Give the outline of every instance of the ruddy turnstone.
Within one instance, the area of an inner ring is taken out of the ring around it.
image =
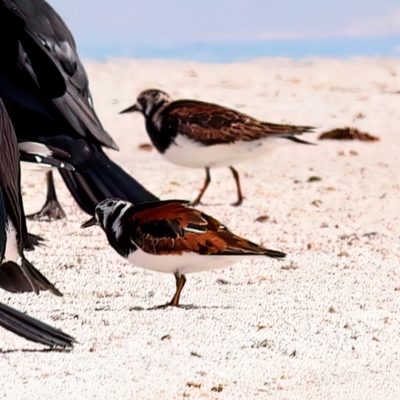
[[[101,202],[96,207],[95,216],[83,224],[82,228],[98,225],[104,230],[111,246],[121,255],[137,266],[160,272],[173,273],[176,279],[176,291],[172,299],[166,306],[179,306],[179,300],[182,289],[186,281],[185,274],[221,268],[245,258],[258,258],[262,257],[281,258],[285,257],[285,253],[269,249],[251,242],[230,232],[228,228],[212,217],[200,211],[188,206],[188,202],[175,200],[151,202],[134,205],[130,203],[119,199],[112,198]]]
[[[151,201],[158,199],[111,160],[103,151],[103,147],[118,149],[116,143],[104,129],[95,112],[86,73],[78,55],[74,38],[65,23],[49,4],[42,0],[2,0],[0,4],[0,36],[1,40],[0,77],[0,95],[13,124],[19,144],[23,142],[25,154],[34,155],[35,143],[42,145],[46,151],[50,151],[59,162],[72,165],[73,169],[58,167],[59,171],[69,190],[80,207],[92,216],[96,205],[99,201],[115,196],[134,202]],[[61,216],[56,200],[50,190],[46,203],[37,217]],[[39,154],[38,159],[45,164],[46,159]],[[31,156],[31,162],[36,162],[37,158]]]
[[[147,131],[153,144],[160,153],[169,161],[179,165],[195,168],[206,168],[206,178],[202,189],[192,205],[197,205],[200,201],[211,180],[209,169],[219,167],[229,167],[234,177],[236,183],[238,200],[231,205],[237,206],[242,204],[243,198],[238,173],[232,165],[244,161],[251,159],[266,152],[273,139],[278,138],[288,139],[297,143],[312,144],[294,136],[313,130],[311,126],[304,126],[284,125],[262,122],[252,117],[216,104],[193,100],[179,100],[173,101],[167,93],[156,89],[149,89],[140,93],[135,104],[120,113],[127,113],[137,111],[144,115]]]

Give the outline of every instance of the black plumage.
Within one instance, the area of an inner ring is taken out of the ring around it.
[[[31,291],[38,293],[42,290],[48,290],[57,295],[61,294],[24,256],[23,250],[28,239],[28,236],[20,188],[20,172],[18,156],[18,149],[13,128],[2,102],[0,98],[0,220],[0,259],[1,263],[0,274],[0,288],[13,292],[26,291]]]
[[[44,0],[7,0],[0,2],[0,21],[6,21],[0,29],[0,47],[2,54],[0,61],[0,95],[14,126],[19,143],[26,142],[22,157],[28,158],[26,148],[32,142],[38,142],[46,146],[51,152],[51,157],[59,162],[58,169],[68,188],[80,207],[89,214],[93,214],[96,203],[111,196],[116,196],[133,202],[150,201],[157,198],[108,158],[101,146],[117,149],[117,146],[111,137],[103,128],[94,110],[86,73],[79,59],[74,38],[59,15]],[[73,166],[74,169],[61,167],[61,163]],[[44,164],[47,159],[40,159]]]
[[[51,326],[31,317],[12,308],[0,303],[0,326],[24,338],[33,342],[38,343],[52,347],[70,347],[76,342],[74,338],[58,329],[54,328]]]
[[[57,295],[62,295],[25,257],[23,250],[29,240],[27,232],[24,212],[20,187],[20,172],[17,142],[14,131],[3,104],[0,98],[0,288],[12,292],[33,292],[38,293],[42,290],[48,290]],[[29,340],[46,345],[63,347],[72,345],[75,340],[70,336],[44,323],[0,303],[0,326],[13,332]]]

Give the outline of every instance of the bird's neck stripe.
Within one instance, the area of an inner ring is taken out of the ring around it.
[[[113,223],[112,224],[111,228],[114,233],[117,240],[119,239],[122,233],[123,227],[121,222],[122,218],[126,212],[131,206],[131,204],[126,203],[123,207],[119,212],[115,211],[115,215],[116,217]]]
[[[160,131],[162,127],[163,120],[162,113],[168,105],[169,103],[165,104],[164,104],[156,110],[153,114],[151,118],[152,122],[156,128]]]

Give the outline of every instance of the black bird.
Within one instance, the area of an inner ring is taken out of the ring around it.
[[[263,257],[280,258],[285,257],[285,253],[260,246],[234,234],[228,228],[212,217],[200,211],[189,207],[186,201],[172,200],[151,202],[135,205],[119,199],[106,199],[97,205],[94,217],[83,224],[82,228],[98,225],[104,230],[111,246],[121,255],[137,266],[164,273],[174,273],[176,280],[176,291],[171,301],[165,305],[179,307],[180,295],[186,281],[185,274],[221,268],[244,259],[259,259]]]
[[[23,251],[28,238],[27,230],[20,188],[20,170],[18,156],[18,149],[13,128],[2,102],[0,98],[0,220],[1,237],[0,258],[1,265],[0,270],[0,288],[13,292],[29,292],[33,291],[37,294],[42,290],[48,290],[61,297],[61,293],[25,258]]]
[[[206,168],[206,178],[202,189],[192,205],[198,205],[211,180],[210,173],[210,168],[229,167],[236,182],[238,200],[231,205],[237,206],[243,203],[243,199],[238,172],[233,168],[232,164],[252,159],[267,152],[272,146],[275,139],[285,138],[298,143],[313,144],[300,139],[295,136],[313,130],[310,126],[283,125],[259,121],[252,117],[219,105],[193,100],[181,100],[173,101],[167,93],[156,89],[149,89],[140,93],[135,104],[120,113],[125,113],[137,111],[144,115],[147,131],[153,144],[160,153],[169,161],[179,165],[195,168]]]
[[[62,177],[75,200],[84,211],[93,215],[96,204],[105,198],[116,196],[134,203],[158,199],[107,157],[101,146],[117,149],[117,145],[103,128],[94,110],[86,73],[78,56],[74,38],[61,18],[44,0],[1,0],[0,5],[0,95],[13,124],[21,151],[21,160],[36,161],[57,166]],[[50,197],[50,201],[57,205],[55,200]],[[37,143],[43,146],[38,151]]]
[[[20,186],[20,172],[17,143],[14,131],[3,104],[0,98],[0,288],[12,292],[34,292],[38,294],[40,290],[48,290],[57,295],[63,295],[25,258],[23,250],[28,239]],[[5,328],[29,340],[46,345],[63,347],[70,346],[75,342],[74,338],[42,322],[32,318],[12,308],[0,303],[0,326]]]

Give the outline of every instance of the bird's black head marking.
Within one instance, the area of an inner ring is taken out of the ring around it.
[[[107,230],[111,230],[116,219],[121,218],[121,211],[132,206],[131,204],[127,202],[117,198],[110,198],[101,202],[96,206],[95,213],[95,219],[97,220],[97,224],[104,228],[107,232]]]
[[[171,98],[166,92],[156,89],[149,89],[140,93],[137,98],[137,101],[135,105],[136,110],[142,112],[145,117],[150,117],[156,113],[161,107],[172,102]]]

